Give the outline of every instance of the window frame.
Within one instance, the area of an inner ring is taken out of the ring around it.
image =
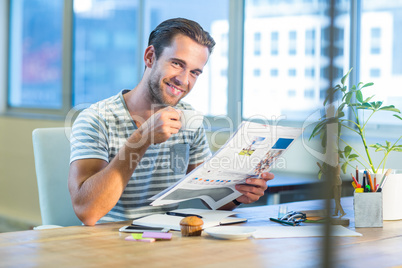
[[[8,54],[9,48],[8,38],[9,34],[9,12],[10,8],[9,5],[9,1],[0,1],[0,37],[5,41],[0,43],[0,58],[5,59],[0,65],[0,81],[3,81],[0,85],[0,101],[0,115],[5,114],[7,109],[8,87],[8,66],[9,58]]]

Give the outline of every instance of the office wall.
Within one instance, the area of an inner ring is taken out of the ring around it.
[[[8,117],[0,117],[0,220],[3,224],[14,225],[21,223],[21,226],[13,226],[17,229],[41,224],[41,220],[34,162],[32,139],[32,132],[35,128],[52,127],[59,127],[64,125],[64,121],[59,121],[37,120]],[[26,223],[25,227],[22,223]]]

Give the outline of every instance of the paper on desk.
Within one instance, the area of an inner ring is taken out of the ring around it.
[[[157,227],[168,228],[172,230],[176,230],[180,231],[180,221],[185,217],[167,215],[165,214],[154,214],[134,220],[133,219],[133,224],[142,226],[153,227]],[[209,227],[218,226],[222,220],[232,215],[236,214],[236,212],[231,211],[200,209],[193,209],[181,209],[173,210],[173,212],[177,212],[189,214],[194,214],[202,216],[202,219],[204,223],[203,227],[204,229]]]
[[[317,237],[324,236],[324,226],[321,225],[317,226],[268,226],[254,227],[258,230],[252,236],[257,239],[264,238],[277,238],[300,237]],[[331,228],[331,236],[362,236],[362,234],[358,233],[347,228],[339,225],[332,225]]]

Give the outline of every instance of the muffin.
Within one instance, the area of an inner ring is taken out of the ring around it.
[[[196,216],[190,216],[186,217],[180,221],[180,224],[182,236],[200,236],[202,232],[203,222],[203,220]]]

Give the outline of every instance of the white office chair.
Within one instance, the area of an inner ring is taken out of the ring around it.
[[[37,179],[41,214],[43,227],[60,226],[73,226],[82,224],[75,214],[73,210],[71,199],[69,194],[67,180],[68,182],[69,165],[70,147],[69,138],[70,128],[42,128],[40,129],[35,129],[32,134],[33,138],[33,144]]]

